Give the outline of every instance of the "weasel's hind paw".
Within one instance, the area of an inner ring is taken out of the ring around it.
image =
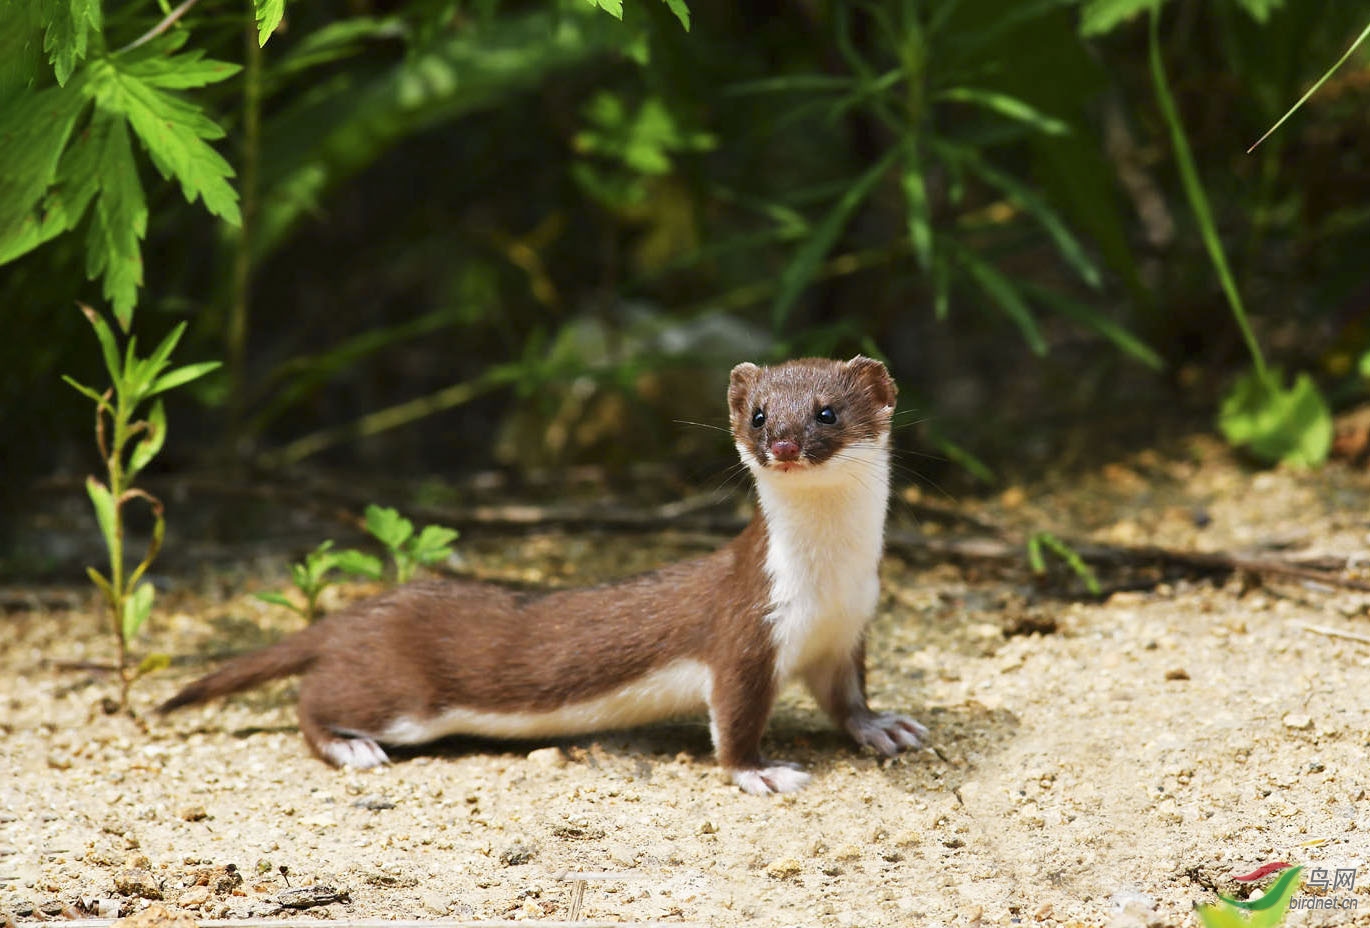
[[[381,766],[389,762],[388,756],[377,742],[367,737],[354,736],[332,738],[321,742],[318,746],[319,753],[327,761],[336,766],[363,769]]]
[[[753,769],[735,770],[732,773],[733,780],[743,791],[753,795],[764,795],[797,791],[809,782],[810,775],[802,770],[795,764],[784,762],[767,762],[768,766]]]
[[[848,724],[848,731],[858,744],[869,746],[884,756],[891,757],[903,751],[922,747],[929,734],[928,729],[917,721],[902,715],[891,713],[874,713],[865,717],[851,720]]]

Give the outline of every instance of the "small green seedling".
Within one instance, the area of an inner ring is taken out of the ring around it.
[[[1031,570],[1037,575],[1045,575],[1046,569],[1042,548],[1047,548],[1061,558],[1071,570],[1085,585],[1091,595],[1098,596],[1102,592],[1095,573],[1074,549],[1052,533],[1040,530],[1029,537],[1027,543],[1027,554]]]
[[[392,508],[369,505],[365,511],[366,529],[384,544],[389,551],[395,567],[396,583],[406,583],[411,579],[418,566],[439,563],[451,556],[453,552],[450,543],[458,537],[457,530],[435,525],[427,525],[415,536],[413,524]]]
[[[301,562],[291,565],[292,582],[305,599],[304,606],[280,593],[268,592],[255,594],[259,600],[284,607],[300,615],[310,623],[319,617],[318,600],[324,589],[336,581],[329,575],[336,571],[346,575],[359,576],[378,581],[382,574],[382,564],[378,558],[353,549],[333,551],[333,542],[329,540],[322,543]]]
[[[86,571],[103,595],[118,650],[117,670],[120,680],[119,708],[127,709],[130,684],[143,675],[167,665],[166,655],[150,655],[134,668],[129,668],[129,645],[148,618],[154,599],[154,587],[141,579],[160,550],[165,532],[163,503],[149,492],[132,486],[134,479],[163,448],[168,427],[162,399],[156,399],[144,419],[139,409],[155,396],[193,381],[218,367],[220,362],[202,362],[168,370],[170,357],[185,329],[184,321],[168,334],[148,358],[136,357],[136,337],[130,337],[121,355],[114,332],[101,316],[87,306],[80,306],[94,328],[113,385],[101,393],[63,374],[65,381],[96,404],[95,438],[107,471],[107,483],[91,475],[85,482],[109,556],[109,576],[90,566]],[[152,538],[141,562],[126,575],[124,557],[124,505],[139,498],[150,507],[154,518]]]
[[[1195,907],[1199,918],[1205,928],[1276,928],[1288,913],[1290,900],[1300,885],[1299,878],[1303,868],[1299,865],[1285,871],[1258,900],[1239,900],[1221,895],[1219,904],[1199,904]]]

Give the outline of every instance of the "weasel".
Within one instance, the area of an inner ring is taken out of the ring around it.
[[[743,533],[714,553],[604,586],[528,594],[477,581],[418,581],[350,606],[263,650],[242,656],[189,685],[158,708],[162,713],[299,673],[298,724],[311,751],[330,764],[369,768],[389,761],[382,745],[415,745],[456,734],[506,738],[541,738],[628,727],[707,708],[717,761],[746,793],[761,794],[798,790],[809,778],[796,765],[763,759],[759,746],[778,691],[788,679],[802,679],[821,708],[856,741],[888,756],[920,746],[928,731],[910,717],[873,712],[865,696],[864,633],[876,609],[889,487],[890,425],[898,389],[882,363],[859,355],[847,362],[803,358],[767,368],[744,362],[732,369],[728,394],[731,430],[739,455],[754,477],[759,505]]]

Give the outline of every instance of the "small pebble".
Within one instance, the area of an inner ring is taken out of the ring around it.
[[[1290,713],[1285,715],[1282,721],[1284,726],[1289,729],[1302,731],[1311,730],[1314,726],[1313,720],[1309,715],[1301,713]]]
[[[499,858],[500,863],[508,867],[524,865],[530,862],[534,856],[533,848],[517,842],[502,852]]]
[[[198,908],[210,899],[211,894],[208,886],[194,886],[182,893],[177,900],[178,905],[184,908]]]
[[[196,822],[204,820],[208,817],[205,807],[201,805],[195,805],[182,808],[178,813],[179,817],[183,820],[189,822]]]
[[[116,891],[122,895],[154,900],[161,900],[163,896],[160,883],[150,871],[139,867],[122,870],[115,875],[114,882]]]
[[[568,761],[567,757],[560,747],[553,746],[534,750],[527,755],[527,759],[532,763],[538,766],[555,769],[565,767]]]
[[[791,879],[799,875],[802,871],[802,864],[796,858],[782,858],[772,862],[766,868],[767,875],[776,879]]]

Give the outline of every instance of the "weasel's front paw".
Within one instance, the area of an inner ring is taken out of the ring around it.
[[[753,795],[768,795],[774,793],[792,792],[801,788],[809,781],[810,775],[794,764],[783,762],[768,762],[768,766],[757,768],[732,771],[732,779],[743,791]]]
[[[320,754],[329,762],[336,766],[363,769],[386,765],[389,761],[388,756],[378,743],[367,737],[340,737],[320,743],[318,747]]]
[[[871,713],[863,716],[852,718],[847,724],[847,730],[858,744],[865,745],[888,757],[893,756],[904,750],[921,748],[929,733],[928,729],[917,721],[902,715],[890,713]]]

